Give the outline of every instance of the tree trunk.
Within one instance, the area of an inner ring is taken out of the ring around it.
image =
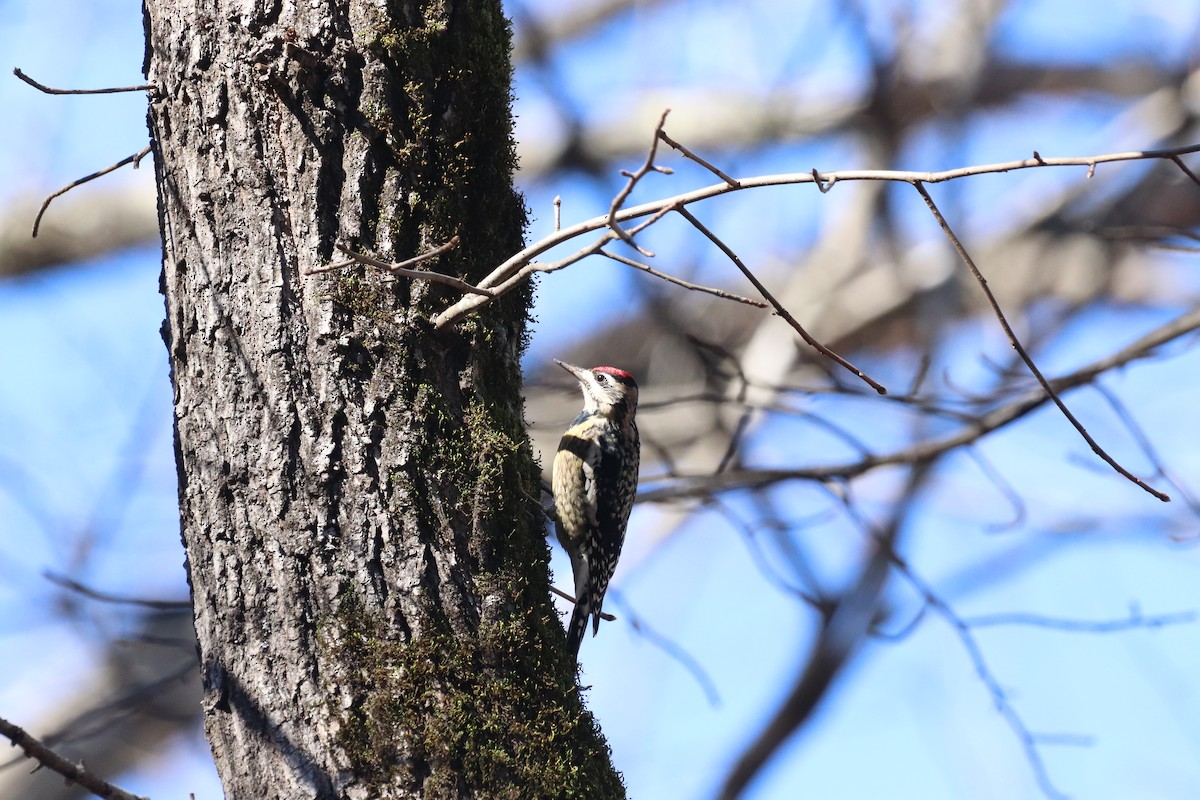
[[[156,86],[150,110],[163,237],[164,333],[172,364],[181,515],[202,667],[206,729],[229,798],[610,797],[624,792],[599,732],[581,702],[559,621],[548,598],[548,565],[539,478],[523,427],[519,365],[530,293],[516,294],[449,332],[434,333],[428,319],[456,296],[438,284],[396,280],[362,267],[309,276],[305,270],[337,258],[333,245],[343,241],[399,261],[459,236],[462,245],[428,267],[476,281],[521,244],[524,206],[512,187],[509,30],[497,0],[332,0],[322,3],[146,0],[147,76]]]

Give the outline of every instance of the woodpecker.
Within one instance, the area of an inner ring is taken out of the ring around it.
[[[561,439],[553,464],[553,491],[557,513],[556,534],[572,563],[576,603],[567,630],[568,649],[576,657],[590,616],[594,635],[598,630],[604,596],[620,555],[638,481],[641,443],[635,421],[639,387],[629,373],[608,365],[587,369],[554,360],[579,381],[585,405]]]

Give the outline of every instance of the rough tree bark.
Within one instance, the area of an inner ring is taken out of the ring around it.
[[[518,358],[524,342],[529,295],[511,298],[447,334],[433,333],[428,316],[454,299],[452,291],[430,283],[389,282],[370,270],[306,276],[304,269],[330,261],[335,243],[344,240],[399,261],[460,235],[462,246],[432,267],[475,280],[520,245],[525,209],[512,187],[509,31],[498,0],[343,0],[299,4],[242,0],[146,0],[147,78],[155,84],[149,115],[159,192],[167,341],[173,373],[180,505],[203,675],[205,727],[230,798],[611,797],[624,792],[593,719],[583,708],[548,592],[548,563],[537,470],[524,432]]]

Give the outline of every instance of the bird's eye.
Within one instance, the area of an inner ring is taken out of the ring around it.
[[[598,383],[602,385],[607,384],[608,380],[607,376],[603,373],[597,373],[595,377]]]

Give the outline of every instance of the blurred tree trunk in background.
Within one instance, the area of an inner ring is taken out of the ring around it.
[[[205,727],[229,798],[615,796],[624,793],[592,717],[583,710],[559,622],[548,599],[548,560],[538,474],[523,428],[519,358],[525,339],[528,290],[445,334],[432,332],[427,317],[455,297],[437,284],[396,281],[360,267],[313,275],[305,271],[336,259],[335,243],[344,242],[399,261],[460,236],[462,245],[430,268],[476,281],[521,244],[524,209],[512,186],[509,29],[497,0],[442,4],[350,1],[292,6],[157,0],[146,4],[147,76],[157,86],[150,109],[164,247],[165,334],[173,372],[179,495],[203,677]]]

